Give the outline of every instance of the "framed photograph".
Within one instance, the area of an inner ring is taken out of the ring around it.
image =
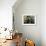
[[[32,15],[23,15],[22,18],[22,24],[25,25],[35,25],[36,23],[36,16]]]

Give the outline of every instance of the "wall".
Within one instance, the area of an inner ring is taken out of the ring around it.
[[[41,27],[40,25],[41,31],[41,36],[42,46],[46,46],[46,0],[42,0],[41,3],[41,21],[40,19],[41,23],[40,21],[41,25],[40,23]]]
[[[18,32],[22,32],[23,33],[23,37],[29,39],[34,40],[36,45],[37,46],[41,46],[41,34],[40,23],[41,11],[41,0],[24,0],[20,3],[21,4],[16,7],[18,8],[14,7],[16,8],[13,7],[14,14],[14,18],[15,22],[14,21],[15,27],[16,30],[17,28]],[[22,16],[25,14],[34,14],[32,15],[36,16],[36,25],[23,25],[22,22]],[[15,4],[14,6],[16,6]]]
[[[0,0],[0,27],[6,27],[10,29],[12,28],[12,8],[13,4],[17,1],[15,0]]]

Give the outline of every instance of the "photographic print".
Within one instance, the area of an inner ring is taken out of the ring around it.
[[[25,15],[22,17],[22,21],[24,22],[21,22],[25,25],[35,25],[36,23],[36,16],[30,15]]]

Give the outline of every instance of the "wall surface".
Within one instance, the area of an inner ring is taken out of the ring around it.
[[[6,27],[10,29],[12,28],[12,7],[16,1],[17,0],[0,0],[0,27]]]
[[[18,32],[22,32],[23,33],[23,37],[29,39],[34,40],[36,45],[37,46],[41,46],[41,36],[40,23],[41,11],[41,1],[39,0],[23,0],[18,7],[14,9],[13,7],[14,14],[14,18],[15,22],[14,23],[15,25],[15,29],[19,30],[18,31]],[[22,16],[25,14],[31,14],[35,16],[36,16],[36,25],[23,25],[22,22]],[[14,6],[16,6],[15,4]]]
[[[41,25],[40,23],[41,27],[40,25],[41,31],[41,36],[42,46],[46,46],[46,0],[42,0],[41,3],[41,20],[40,21]]]

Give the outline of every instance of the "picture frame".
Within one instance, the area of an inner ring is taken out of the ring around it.
[[[22,25],[36,25],[36,16],[34,15],[29,14],[31,15],[28,14],[24,14],[22,17]]]

